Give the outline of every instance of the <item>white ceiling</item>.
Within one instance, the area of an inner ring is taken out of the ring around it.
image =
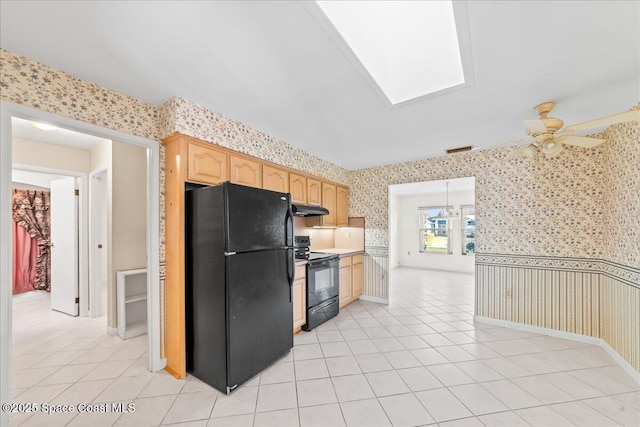
[[[57,128],[49,131],[42,130],[30,125],[28,121],[17,117],[12,117],[12,137],[15,138],[39,142],[43,143],[59,145],[82,150],[89,150],[106,139],[77,132],[61,128]]]
[[[313,10],[317,5],[295,1],[192,2],[102,1],[80,2],[34,2],[1,0],[0,5],[0,47],[159,106],[172,96],[181,96],[349,169],[441,156],[447,148],[469,145],[484,147],[526,136],[519,122],[537,117],[532,107],[545,100],[558,102],[553,114],[570,124],[627,110],[640,100],[640,1],[478,1],[466,3],[468,23],[460,31],[467,32],[472,59],[473,83],[463,88],[392,107],[382,101],[332,28]]]

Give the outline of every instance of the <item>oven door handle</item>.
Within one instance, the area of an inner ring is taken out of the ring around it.
[[[322,310],[332,305],[337,303],[338,301],[337,299],[334,299],[327,301],[316,307],[312,310],[311,314],[315,314],[317,311]]]

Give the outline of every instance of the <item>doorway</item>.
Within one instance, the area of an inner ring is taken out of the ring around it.
[[[400,267],[427,271],[443,271],[471,275],[475,275],[475,177],[460,178],[393,185],[389,186],[389,279],[390,295],[392,287],[399,281],[395,277]]]
[[[160,356],[160,293],[159,268],[159,142],[142,138],[68,118],[33,109],[1,100],[0,105],[0,238],[0,276],[2,285],[0,289],[0,338],[3,343],[0,349],[0,398],[3,402],[11,402],[11,376],[13,361],[12,352],[13,348],[12,333],[12,310],[11,273],[12,269],[11,226],[11,194],[12,130],[11,117],[17,117],[51,123],[61,127],[110,139],[115,139],[125,143],[143,147],[147,150],[147,206],[146,210],[147,222],[146,242],[148,258],[147,265],[148,315],[148,369],[154,371],[162,369],[166,362]],[[9,419],[8,415],[1,414],[0,423],[4,425]]]
[[[13,203],[12,214],[19,221],[14,223],[14,272],[13,288],[14,302],[17,294],[44,289],[49,293],[50,308],[72,316],[86,316],[87,302],[85,297],[82,306],[79,290],[83,287],[83,296],[86,292],[87,282],[83,274],[87,271],[87,258],[81,250],[86,248],[80,243],[86,234],[82,225],[86,223],[85,212],[80,210],[80,188],[86,180],[86,174],[46,168],[23,164],[14,164],[12,171]],[[29,259],[26,255],[35,253],[36,261]],[[41,223],[34,223],[32,218],[40,219]],[[38,232],[36,238],[31,236]],[[33,214],[42,211],[41,215]],[[39,210],[39,206],[47,208]],[[21,299],[28,298],[24,294]],[[57,283],[52,288],[51,283]]]

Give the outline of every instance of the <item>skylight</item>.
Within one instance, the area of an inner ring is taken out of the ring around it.
[[[316,1],[320,7],[392,104],[396,104],[465,83],[452,2],[448,1],[332,1]]]

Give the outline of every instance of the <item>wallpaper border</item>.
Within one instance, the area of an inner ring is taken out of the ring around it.
[[[536,256],[505,254],[494,254],[476,253],[476,265],[489,265],[504,266],[537,269],[576,271],[592,273],[601,273],[636,288],[640,288],[640,269],[636,269],[628,266],[600,259],[562,257]]]

